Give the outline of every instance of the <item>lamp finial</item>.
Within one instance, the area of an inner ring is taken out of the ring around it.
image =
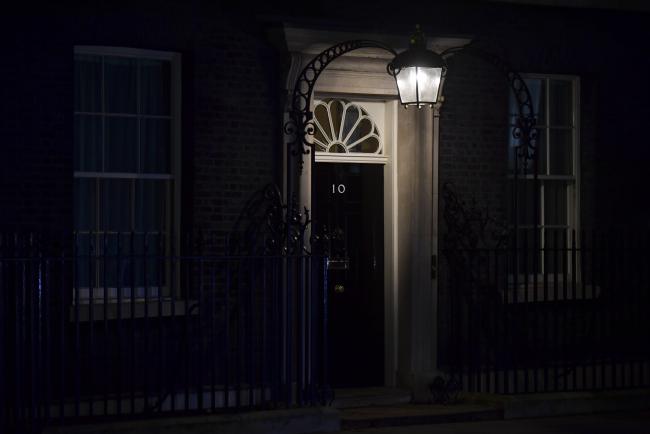
[[[411,36],[410,39],[410,45],[414,47],[424,47],[425,45],[425,36],[421,29],[420,25],[416,23],[415,28],[415,30]]]

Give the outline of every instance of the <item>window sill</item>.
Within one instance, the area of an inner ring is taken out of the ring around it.
[[[74,305],[69,308],[69,318],[70,322],[76,322],[77,311],[78,311],[78,322],[91,322],[91,312],[93,321],[136,319],[167,317],[178,317],[188,315],[198,315],[197,309],[193,308],[197,302],[196,300],[173,300],[169,299],[144,301],[144,299],[127,299],[118,304],[117,300],[110,300],[105,305],[102,301],[94,301],[92,306],[87,302],[82,302],[77,306]]]

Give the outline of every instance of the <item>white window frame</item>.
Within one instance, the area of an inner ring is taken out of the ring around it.
[[[568,231],[565,248],[571,249],[572,245],[571,231],[575,229],[576,239],[576,246],[580,246],[580,92],[580,77],[573,75],[529,73],[521,73],[521,79],[545,80],[545,124],[536,126],[544,132],[547,172],[550,162],[550,131],[558,126],[550,125],[550,103],[550,80],[560,80],[572,82],[573,119],[572,124],[572,166],[573,175],[537,175],[540,183],[540,206],[539,210],[540,236],[540,251],[544,244],[544,229],[564,229]],[[566,181],[570,184],[567,190],[567,225],[545,225],[544,194],[544,181]],[[561,272],[547,274],[547,280],[551,286],[556,275],[559,282],[571,282],[575,271],[577,275],[575,279],[580,280],[580,260],[578,256],[576,263],[577,269],[573,270],[572,261],[568,258],[566,279]],[[543,285],[543,279],[545,267],[544,255],[542,255],[539,273],[536,277],[532,272],[528,273],[528,286],[533,287],[537,281],[537,286]],[[525,285],[526,277],[524,273],[518,273],[519,287]],[[535,230],[533,225],[518,224],[518,230]],[[520,180],[534,180],[534,173],[519,176]],[[514,277],[511,273],[509,277],[510,283],[514,284]],[[509,179],[513,178],[510,166],[509,168]],[[509,106],[508,111],[509,119],[512,115]]]
[[[170,254],[172,241],[174,246],[180,246],[181,192],[181,88],[181,53],[125,47],[77,45],[73,47],[73,56],[79,54],[122,57],[141,59],[170,61],[170,83],[170,114],[161,116],[146,116],[152,118],[169,119],[171,128],[170,145],[170,174],[154,174],[80,171],[74,170],[73,178],[134,179],[150,180],[163,179],[173,181],[170,194],[171,204],[171,215],[167,217],[170,223],[170,235],[166,240],[165,250]],[[113,303],[117,301],[117,288],[98,286],[93,289],[93,303],[103,303],[105,296]],[[131,288],[120,288],[124,302],[133,298],[139,300],[145,299],[145,287],[136,287],[133,295]],[[160,293],[169,294],[169,288],[148,287],[147,296],[152,298],[158,298]],[[88,287],[78,287],[80,303],[88,303],[90,296],[90,291]],[[74,111],[74,115],[85,113]],[[176,282],[171,283],[178,289]],[[109,294],[104,294],[105,288]]]

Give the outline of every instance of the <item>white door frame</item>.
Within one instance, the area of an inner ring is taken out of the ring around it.
[[[384,300],[384,386],[396,386],[397,354],[397,301],[397,236],[396,226],[398,216],[397,197],[397,112],[399,105],[396,97],[389,98],[378,96],[372,96],[347,93],[315,92],[313,100],[321,100],[327,98],[338,98],[350,100],[363,104],[364,101],[385,103],[385,120],[382,125],[383,142],[385,159],[380,161],[360,155],[341,154],[323,155],[316,155],[315,160],[320,163],[367,164],[383,165],[383,201],[384,241],[383,245],[384,255],[384,286],[383,290]],[[313,170],[306,170],[311,178]],[[308,186],[312,185],[312,179]]]

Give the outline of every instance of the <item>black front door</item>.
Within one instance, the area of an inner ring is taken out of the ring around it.
[[[384,255],[383,166],[374,164],[316,163],[313,176],[315,203],[314,227],[318,233],[327,233],[331,239],[328,287],[330,305],[329,328],[330,376],[332,385],[338,387],[383,385],[384,364]]]

